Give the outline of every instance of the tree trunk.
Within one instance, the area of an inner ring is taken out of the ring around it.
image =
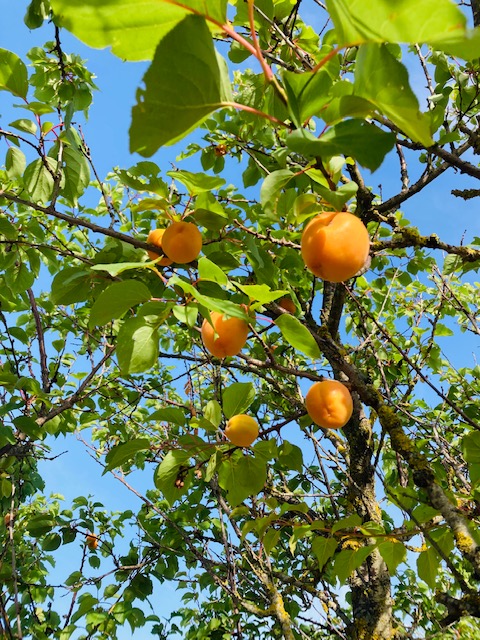
[[[350,637],[354,640],[391,640],[394,636],[394,628],[392,614],[391,581],[387,567],[379,552],[375,550],[351,577],[350,582],[352,593],[353,622]],[[359,402],[357,400],[351,422],[345,429],[350,451],[350,478],[348,492],[348,498],[351,509],[361,517],[363,522],[372,521],[378,523],[382,522],[381,511],[376,499],[375,488],[375,472],[372,464],[373,446],[371,423],[364,413]],[[366,545],[371,542],[366,539]]]

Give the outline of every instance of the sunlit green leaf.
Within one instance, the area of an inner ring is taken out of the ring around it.
[[[398,42],[413,43],[432,42],[464,34],[466,19],[458,7],[449,0],[422,0],[421,4],[414,0],[397,0],[393,3],[389,0],[379,0],[369,3],[359,0],[327,0],[326,3],[338,37],[339,43],[343,45],[357,45],[364,42]]]
[[[360,47],[357,57],[357,62],[354,86],[355,95],[367,99],[375,105],[380,113],[388,118],[408,136],[426,146],[433,144],[430,132],[429,119],[420,112],[417,98],[410,87],[407,68],[393,56],[385,45],[368,44]]]
[[[210,17],[218,23],[223,24],[226,19],[226,0],[184,0],[180,2],[161,0],[144,0],[140,9],[137,0],[51,0],[56,22],[71,32],[88,45],[95,48],[112,47],[113,53],[126,60],[146,60],[152,58],[157,43],[184,18],[194,12]]]
[[[436,587],[437,581],[437,577],[440,561],[438,554],[431,546],[425,550],[421,552],[417,559],[417,567],[419,578],[423,580],[433,589]]]
[[[141,451],[149,450],[151,445],[150,440],[146,438],[135,438],[127,442],[116,445],[106,454],[105,461],[106,465],[104,469],[104,474],[114,469],[119,467],[133,459],[138,452]]]
[[[255,390],[252,383],[249,382],[245,383],[237,382],[224,389],[222,394],[223,410],[226,417],[228,419],[235,415],[243,413],[247,410],[252,403],[255,397]]]
[[[344,584],[355,570],[362,564],[375,547],[372,545],[367,545],[356,550],[350,549],[344,549],[337,554],[333,563],[332,572],[338,579],[341,584]]]
[[[318,536],[313,539],[312,544],[312,550],[317,558],[320,570],[322,570],[326,563],[334,554],[336,550],[338,545],[338,541],[333,538],[326,538]]]
[[[184,494],[188,485],[188,481],[182,487],[180,482],[176,482],[180,475],[181,481],[185,482],[186,476],[181,472],[187,469],[190,457],[188,452],[181,450],[172,450],[167,453],[161,463],[156,469],[154,476],[154,482],[156,487],[171,506]]]
[[[395,142],[395,137],[393,133],[384,131],[373,124],[361,120],[351,119],[340,123],[330,128],[319,138],[305,130],[301,129],[295,131],[287,137],[287,144],[289,148],[298,153],[308,156],[329,157],[341,154],[352,156],[363,166],[374,171],[381,165],[387,153],[392,149]]]
[[[114,319],[120,318],[131,308],[142,302],[146,302],[151,298],[151,294],[147,287],[142,283],[134,280],[127,280],[112,284],[103,291],[94,303],[90,312],[89,327],[102,326]]]
[[[211,192],[220,188],[225,185],[225,179],[216,176],[212,176],[202,173],[194,173],[182,170],[176,170],[174,171],[168,171],[167,175],[180,182],[186,187],[190,195],[195,196],[205,192]]]
[[[34,161],[26,167],[23,178],[25,187],[32,201],[44,204],[48,202],[52,195],[55,182],[53,177],[56,175],[57,163],[52,159],[47,156],[44,161],[40,158]]]
[[[313,359],[320,358],[320,350],[315,340],[309,330],[295,317],[289,314],[284,314],[275,320],[275,324],[279,327],[285,340],[294,348]]]
[[[148,157],[164,144],[171,144],[184,136],[208,115],[230,100],[226,67],[215,51],[211,35],[203,18],[195,15],[186,17],[160,41],[151,65],[144,76],[145,89],[137,92],[137,103],[132,110],[132,124],[130,130],[130,149]]]
[[[116,352],[120,369],[123,374],[130,374],[146,371],[154,367],[158,359],[159,347],[158,342],[159,338],[157,328],[152,326],[146,322],[143,317],[127,319],[122,325],[119,331],[116,342],[117,346]]]
[[[17,97],[26,98],[28,90],[28,75],[27,68],[21,59],[14,53],[5,49],[0,49],[0,90],[4,90],[8,91]]]
[[[406,549],[404,544],[396,540],[389,540],[381,543],[378,546],[378,550],[384,560],[391,575],[394,575],[399,564],[406,560]]]
[[[227,500],[231,506],[236,506],[250,496],[258,494],[262,489],[266,481],[267,466],[265,461],[259,457],[245,456],[241,454],[236,456],[232,456],[221,464],[218,472],[219,482],[220,486],[227,491]]]

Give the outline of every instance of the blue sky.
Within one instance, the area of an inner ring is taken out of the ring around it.
[[[102,178],[114,166],[129,167],[142,158],[130,154],[128,148],[128,130],[130,123],[130,111],[135,101],[135,91],[147,66],[147,63],[125,63],[111,55],[107,50],[99,51],[88,49],[67,33],[61,33],[64,51],[77,53],[88,60],[88,68],[97,76],[96,82],[100,89],[95,94],[89,120],[83,127],[98,172]],[[466,201],[450,196],[450,189],[473,187],[473,181],[450,170],[447,175],[407,202],[403,208],[407,217],[417,225],[423,234],[437,233],[444,241],[455,244],[470,241],[474,235],[480,235],[480,221],[475,201]],[[59,440],[54,444],[54,451],[63,455],[42,465],[42,473],[51,491],[62,492],[68,502],[79,494],[92,494],[109,509],[139,508],[139,500],[108,475],[101,477],[102,468],[86,455],[84,446],[73,438],[67,441]],[[41,46],[45,40],[53,38],[53,29],[48,25],[31,33],[23,24],[23,14],[28,3],[21,0],[0,0],[0,47],[11,50],[25,59],[25,54],[32,46]],[[366,183],[378,192],[380,184],[385,198],[400,189],[396,154],[392,153],[379,171],[372,175],[365,172]],[[155,610],[158,615],[166,615],[179,603],[173,586],[163,585],[155,591]],[[152,158],[165,171],[170,169],[180,149],[186,148],[184,141],[175,146],[163,149]],[[79,560],[73,557],[72,546],[59,553],[58,571],[66,575],[76,567]],[[10,94],[0,92],[0,125],[5,126],[20,115],[9,109]],[[411,69],[412,83],[419,95],[424,94],[424,80],[417,69]],[[144,477],[135,476],[130,480],[143,491],[151,482],[150,470]],[[461,351],[461,335],[452,347],[452,357],[465,358]],[[128,629],[121,638],[145,638],[145,631],[140,631],[133,636]],[[194,168],[196,159],[181,163],[183,167]],[[226,178],[233,181],[236,177],[232,171]]]

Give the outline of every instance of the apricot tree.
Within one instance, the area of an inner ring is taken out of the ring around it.
[[[327,639],[478,638],[480,627],[480,433],[477,284],[480,250],[475,204],[478,196],[480,5],[446,0],[144,0],[33,0],[24,6],[27,29],[47,28],[50,40],[21,58],[16,51],[0,49],[0,89],[5,109],[16,116],[0,122],[3,165],[0,171],[0,379],[2,420],[0,429],[0,637],[45,639],[146,637]],[[148,61],[141,86],[132,90],[129,167],[110,157],[111,172],[100,176],[85,121],[98,83],[80,56],[67,51],[70,34],[127,62]],[[71,504],[42,477],[42,469],[62,462],[49,452],[58,442],[66,449],[74,438],[119,487],[108,509],[81,487]],[[352,254],[361,235],[359,260],[352,272],[308,270],[301,255],[302,232],[311,220],[338,212],[361,229],[333,245],[330,255]],[[346,425],[336,430],[320,427],[307,414],[304,397],[314,383],[337,379],[354,406]],[[233,445],[224,430],[229,425],[259,425],[259,435],[248,448]],[[162,584],[178,588],[179,601],[169,620],[162,616]],[[183,147],[167,168],[154,161],[159,149],[182,140]],[[167,237],[173,227],[194,230],[195,244]],[[224,338],[235,350],[218,352],[214,344]],[[125,495],[135,496],[137,509],[125,509]]]

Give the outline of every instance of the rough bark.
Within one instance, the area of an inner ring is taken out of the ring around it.
[[[471,5],[473,17],[474,26],[477,27],[480,25],[480,0],[471,0]]]
[[[383,559],[378,551],[374,551],[351,577],[350,584],[352,591],[353,622],[350,637],[354,640],[389,640],[394,636],[392,610],[391,583],[389,572]],[[355,404],[354,414],[348,426],[344,430],[349,443],[350,457],[348,499],[351,509],[361,517],[363,522],[383,522],[375,491],[375,470],[372,464],[373,444],[371,422],[365,415],[358,399]],[[373,541],[366,540],[366,545]]]

